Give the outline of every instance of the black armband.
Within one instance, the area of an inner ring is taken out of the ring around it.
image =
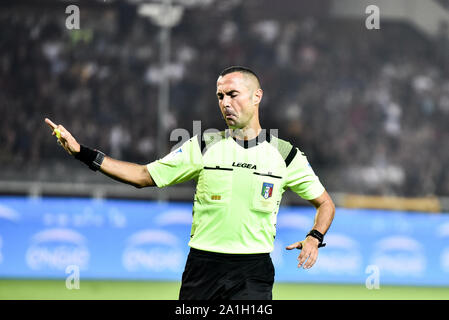
[[[103,152],[96,150],[90,148],[82,145],[80,145],[80,152],[75,155],[74,157],[87,165],[91,170],[96,171],[100,168],[105,156]]]
[[[324,235],[317,230],[316,229],[312,229],[307,235],[306,237],[309,236],[311,236],[319,240],[318,248],[326,246],[326,243],[323,243],[324,237]]]

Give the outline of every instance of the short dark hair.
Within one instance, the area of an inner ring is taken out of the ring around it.
[[[249,74],[255,77],[260,87],[260,80],[256,73],[250,69],[246,67],[242,66],[231,66],[226,68],[220,73],[219,77],[220,76],[224,76],[231,73],[235,72],[239,72],[245,74]]]

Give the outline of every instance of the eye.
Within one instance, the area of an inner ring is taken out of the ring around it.
[[[217,98],[220,100],[224,99],[223,98],[223,94],[217,94]]]
[[[238,94],[239,93],[235,90],[233,90],[229,92],[228,91],[227,95],[232,98],[235,98]]]

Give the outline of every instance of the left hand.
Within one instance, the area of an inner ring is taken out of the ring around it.
[[[313,237],[309,236],[305,240],[298,242],[296,242],[286,247],[287,250],[291,250],[296,248],[302,250],[298,257],[298,269],[303,265],[303,269],[310,269],[315,263],[317,259],[318,255],[318,247],[319,243],[318,239]]]

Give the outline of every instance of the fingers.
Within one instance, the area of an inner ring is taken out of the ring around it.
[[[45,122],[52,130],[52,135],[57,137],[57,142],[59,146],[60,146],[71,155],[73,155],[76,153],[80,152],[80,145],[68,130],[67,130],[61,125],[57,125],[49,119],[45,117]]]
[[[302,265],[304,269],[308,269],[312,267],[315,263],[317,259],[318,253],[318,249],[314,247],[310,246],[306,246],[308,247],[304,247],[298,257],[298,267],[299,269]]]
[[[318,251],[316,250],[312,250],[312,252],[304,254],[305,257],[302,258],[298,257],[299,260],[298,267],[302,267],[300,266],[303,265],[303,268],[306,269],[310,269],[315,263],[317,259]]]
[[[72,154],[68,141],[63,137],[63,133],[61,131],[61,139],[60,137],[57,141],[58,145],[62,147],[64,150],[70,154]]]
[[[49,119],[47,118],[45,118],[45,123],[53,130],[52,135],[56,135],[58,139],[58,140],[67,138],[65,133],[66,129],[61,125],[57,125]]]
[[[287,250],[298,249],[302,249],[302,242],[295,242],[295,243],[290,245],[286,247]]]
[[[57,125],[50,120],[51,119],[45,118],[45,124],[46,122],[48,126],[49,124],[49,127],[53,130],[57,128]]]
[[[304,240],[305,241],[296,242],[286,247],[287,250],[297,249],[301,249],[301,253],[299,255],[297,259],[298,261],[298,268],[303,267],[304,269],[308,269],[312,267],[315,263],[317,261],[318,253],[318,248],[312,243],[308,242],[308,243]]]
[[[54,122],[47,118],[45,118],[45,122],[52,130],[52,135],[56,135],[57,139],[57,144],[63,148],[68,152],[70,153],[68,147],[66,137],[66,132],[65,128],[61,125],[56,125]]]
[[[60,124],[57,128],[59,131],[60,138],[65,139],[66,139],[67,135],[66,132],[68,131],[61,125]]]
[[[56,137],[58,138],[58,142],[60,138],[61,140],[61,133],[59,128],[58,130],[58,127],[62,127],[57,125],[49,119],[47,118],[45,118],[45,121],[48,126],[49,126],[52,131],[52,135],[56,135]]]

